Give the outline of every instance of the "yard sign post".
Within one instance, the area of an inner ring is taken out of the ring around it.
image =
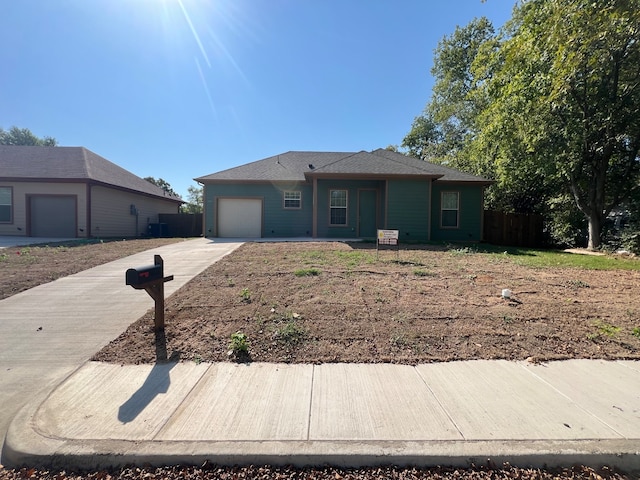
[[[396,246],[397,259],[399,256],[399,230],[377,230],[377,251],[376,258],[378,259],[380,245],[385,245]]]

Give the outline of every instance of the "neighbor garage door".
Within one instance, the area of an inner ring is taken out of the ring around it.
[[[30,227],[30,235],[34,237],[46,237],[75,238],[77,230],[76,204],[77,200],[75,196],[57,196],[35,195],[29,197]]]
[[[217,214],[218,237],[255,238],[261,237],[262,231],[262,199],[257,199],[219,198],[217,204]]]

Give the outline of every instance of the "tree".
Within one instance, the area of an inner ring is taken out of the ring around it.
[[[157,179],[153,177],[144,177],[144,181],[145,180],[161,188],[166,192],[173,196],[181,198],[181,196],[175,192],[171,186],[168,182],[161,178]]]
[[[203,186],[189,186],[187,190],[188,191],[187,198],[187,204],[182,206],[182,210],[184,213],[197,214],[203,212]]]
[[[431,72],[435,80],[430,101],[421,115],[414,120],[411,130],[403,140],[402,146],[409,150],[410,154],[424,160],[447,164],[455,168],[465,168],[464,162],[468,157],[464,152],[476,133],[476,118],[483,105],[480,97],[471,95],[478,81],[472,69],[475,60],[479,53],[495,36],[494,28],[488,19],[482,17],[474,20],[464,27],[457,27],[452,36],[445,36],[439,43],[435,51],[434,62]],[[466,164],[467,170],[472,166]]]
[[[402,146],[408,150],[408,154],[415,157],[426,161],[439,162],[446,158],[447,150],[447,146],[443,145],[443,134],[429,110],[425,109],[424,113],[414,119],[410,132],[403,139]]]
[[[47,137],[40,138],[35,135],[27,128],[20,128],[13,126],[8,130],[0,129],[0,145],[40,146],[57,146],[58,142],[55,138],[46,136]]]
[[[517,4],[510,20],[497,36],[486,19],[475,20],[438,44],[432,73],[436,79],[432,97],[422,116],[417,118],[403,143],[411,154],[493,179],[495,183],[489,190],[489,205],[507,210],[524,212],[537,211],[573,222],[578,211],[588,226],[588,248],[600,247],[604,221],[611,211],[622,206],[633,212],[640,185],[640,0],[527,0]]]
[[[640,188],[640,117],[640,0],[603,0],[599,2],[584,0],[530,0],[519,5],[508,28],[508,35],[499,48],[497,60],[500,66],[491,72],[491,78],[483,87],[490,97],[490,105],[482,112],[479,123],[483,127],[479,150],[486,154],[491,145],[498,145],[496,172],[500,176],[531,171],[550,184],[554,183],[569,194],[588,222],[588,247],[594,249],[600,246],[604,219],[613,209],[631,201]]]

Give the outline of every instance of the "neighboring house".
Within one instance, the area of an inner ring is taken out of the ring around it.
[[[0,235],[17,235],[35,237],[133,237],[147,233],[148,225],[157,222],[160,213],[177,213],[182,201],[154,185],[136,176],[102,157],[82,147],[0,146]]]
[[[204,234],[210,237],[277,237],[348,238],[375,238],[377,229],[399,230],[400,241],[480,241],[483,234],[483,205],[484,189],[491,181],[383,149],[370,152],[289,152],[195,179],[204,185]]]

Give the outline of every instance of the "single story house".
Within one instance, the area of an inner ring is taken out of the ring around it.
[[[83,147],[0,146],[0,235],[71,238],[82,237],[134,237],[147,233],[148,225],[157,222],[160,213],[178,213],[182,200]]]
[[[384,149],[370,152],[322,152],[292,151],[194,179],[203,185],[204,213],[204,235],[210,237],[302,237],[348,239],[353,238],[374,239],[378,229],[399,230],[400,241],[481,241],[483,234],[484,189],[491,181]]]

